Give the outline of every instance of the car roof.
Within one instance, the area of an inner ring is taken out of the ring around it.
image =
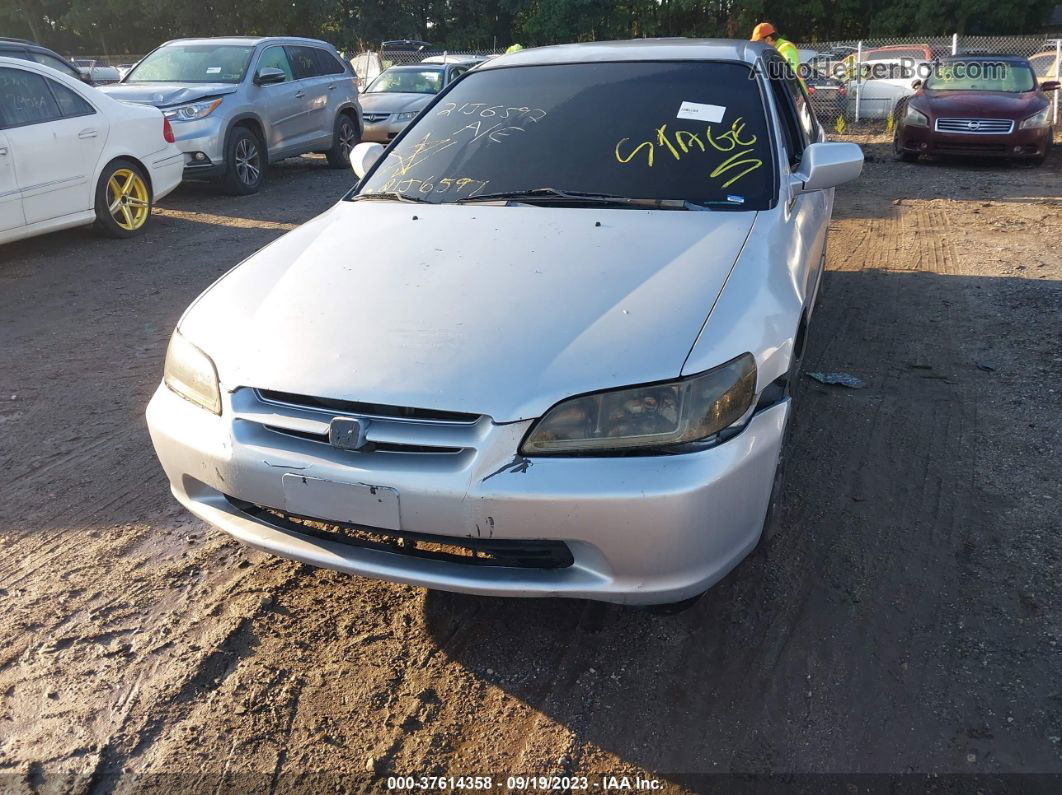
[[[328,43],[321,40],[294,36],[227,36],[225,37],[192,37],[169,40],[161,46],[167,46],[177,44],[202,44],[213,43],[221,45],[234,45],[255,46],[265,43],[300,44],[319,46],[323,45],[330,47]]]
[[[659,38],[558,45],[526,49],[485,61],[477,67],[476,72],[505,67],[586,62],[704,60],[754,62],[773,47],[764,43],[744,40],[671,38]]]
[[[986,60],[999,61],[1026,62],[1027,58],[1025,56],[1010,54],[974,53],[959,53],[954,55],[947,55],[940,58],[941,62],[952,61],[967,61],[976,60],[981,61]]]
[[[455,64],[429,63],[420,62],[413,64],[408,64],[394,65],[383,71],[423,71],[430,70],[441,71],[448,66],[458,65]]]

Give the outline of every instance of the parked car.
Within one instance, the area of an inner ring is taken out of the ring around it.
[[[364,123],[363,141],[386,142],[396,137],[440,91],[480,61],[465,60],[458,63],[436,64],[417,64],[391,67],[383,72],[367,86],[361,97]]]
[[[141,232],[148,222],[154,202],[171,192],[180,183],[184,157],[176,146],[170,124],[157,109],[139,107],[117,102],[68,74],[25,60],[0,57],[0,243],[94,222],[101,231],[113,237],[129,237]]]
[[[251,194],[261,189],[269,163],[310,152],[325,152],[332,167],[348,167],[350,149],[361,139],[362,121],[355,77],[349,64],[341,60],[333,47],[322,41],[292,37],[179,39],[164,44],[143,58],[120,84],[101,89],[117,99],[160,107],[173,125],[178,144],[185,154],[185,179],[216,179],[231,194]]]
[[[1035,54],[1028,59],[1032,67],[1038,78],[1046,78],[1054,80],[1059,79],[1059,66],[1058,62],[1059,56],[1056,51],[1052,50]]]
[[[117,67],[102,63],[92,59],[75,59],[74,64],[85,79],[85,81],[98,86],[118,82],[122,76],[120,71]]]
[[[898,158],[914,162],[921,155],[962,155],[979,157],[1002,157],[1043,162],[1050,148],[1053,136],[1051,104],[1045,93],[1060,89],[1057,81],[1039,82],[1028,60],[1018,56],[963,56],[942,58],[940,68],[923,83],[916,82],[916,93],[897,107],[895,118],[894,150]]]
[[[636,40],[530,49],[493,59],[452,84],[388,147],[363,142],[351,157],[361,183],[344,200],[235,268],[195,301],[172,336],[163,379],[146,412],[150,433],[174,494],[194,514],[252,546],[314,565],[445,590],[508,596],[566,596],[636,604],[684,603],[719,580],[757,545],[777,485],[779,459],[823,263],[835,186],[860,174],[863,154],[854,143],[826,143],[795,79],[785,77],[774,47],[737,41]]]
[[[861,119],[887,119],[900,101],[914,92],[912,81],[918,77],[920,65],[931,62],[935,57],[930,45],[894,45],[867,50],[863,54],[863,78],[861,82],[857,80],[853,71],[846,83],[847,95],[859,103],[859,114]]]
[[[15,58],[48,66],[60,72],[83,82],[91,82],[91,77],[83,74],[75,65],[60,55],[42,46],[28,40],[4,37],[0,37],[0,57]]]
[[[828,121],[847,114],[848,106],[848,88],[842,80],[829,76],[823,72],[812,69],[808,71],[804,79],[812,107],[818,118]]]

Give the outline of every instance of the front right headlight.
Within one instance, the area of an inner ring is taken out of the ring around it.
[[[222,98],[213,99],[191,103],[163,110],[164,116],[172,122],[180,122],[197,120],[204,118],[212,113],[222,103]]]
[[[928,126],[929,121],[928,116],[910,105],[908,105],[904,119],[904,123],[911,126]]]
[[[222,414],[219,382],[215,366],[209,357],[175,330],[171,338],[167,351],[164,372],[164,382],[167,387],[182,397],[218,415]]]
[[[400,112],[395,115],[395,121],[400,122],[409,121],[413,119],[418,115],[419,111],[413,111],[411,112]]]
[[[747,353],[704,373],[670,382],[608,391],[569,399],[557,404],[532,426],[520,449],[521,455],[613,455],[654,448],[673,450],[678,446],[705,442],[748,417],[755,400],[757,372],[754,356]]]
[[[1050,115],[1051,105],[1047,105],[1039,112],[1023,120],[1020,125],[1020,129],[1036,129],[1050,126]]]

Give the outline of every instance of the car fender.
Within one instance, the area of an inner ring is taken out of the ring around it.
[[[757,393],[789,372],[801,321],[806,312],[810,314],[809,297],[818,286],[813,272],[807,281],[800,279],[802,265],[797,260],[801,247],[788,238],[792,227],[782,221],[782,207],[760,213],[682,369],[683,376],[703,372],[746,352],[752,353],[757,363]],[[779,262],[779,252],[785,252],[785,261]],[[819,230],[808,230],[814,235]]]
[[[260,132],[262,139],[263,148],[269,153],[270,147],[269,143],[271,128],[269,124],[256,113],[252,111],[243,111],[235,114],[230,118],[226,124],[223,142],[223,156],[228,150],[228,145],[232,134],[236,126],[248,121],[253,122]]]

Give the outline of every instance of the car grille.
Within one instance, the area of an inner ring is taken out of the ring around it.
[[[374,123],[380,122],[388,118],[392,114],[388,113],[363,113],[363,121]]]
[[[574,561],[571,551],[563,541],[546,540],[459,538],[427,534],[384,530],[306,517],[228,497],[230,504],[253,519],[283,530],[355,547],[463,565],[519,568],[526,569],[557,569],[570,567]]]
[[[351,464],[351,456],[357,456],[358,465],[368,468],[393,464],[397,456],[428,456],[432,461],[417,460],[446,469],[456,469],[468,463],[492,425],[489,417],[466,413],[431,410],[308,396],[270,390],[241,388],[233,392],[234,434],[238,440],[266,448],[281,449],[323,456],[339,464]],[[329,438],[330,424],[335,417],[353,417],[367,422],[366,445],[354,451],[331,446]]]
[[[938,118],[935,123],[936,132],[952,133],[993,135],[1010,134],[1013,130],[1014,124],[1013,120],[999,119],[970,119]]]

